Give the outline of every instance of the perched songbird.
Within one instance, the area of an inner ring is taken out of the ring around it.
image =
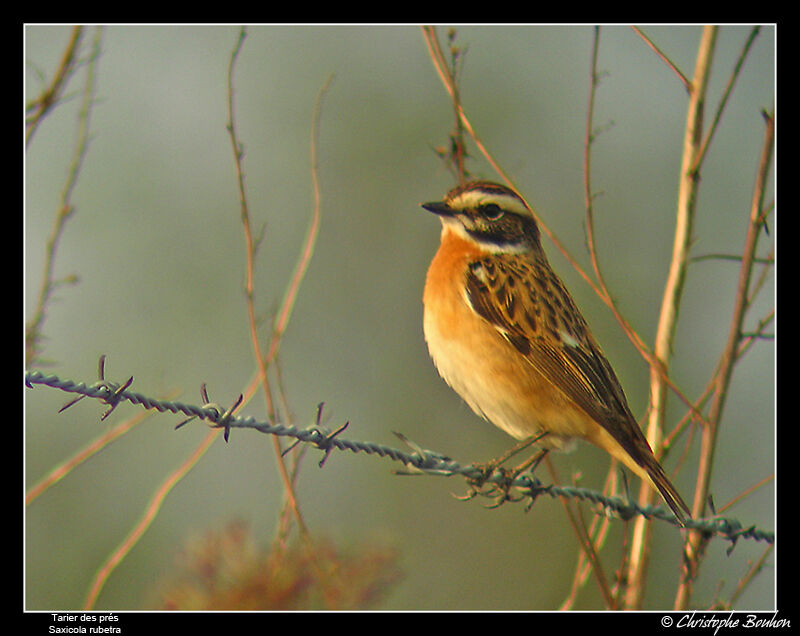
[[[525,201],[509,188],[488,181],[475,181],[455,187],[443,201],[423,204],[423,208],[438,215],[442,225],[441,244],[428,270],[424,294],[424,332],[430,353],[440,375],[476,413],[519,440],[547,433],[539,443],[544,448],[561,448],[575,438],[587,440],[619,460],[640,477],[653,483],[681,523],[691,512],[660,466],[629,408],[622,387],[568,291],[551,268],[542,247],[538,225]]]

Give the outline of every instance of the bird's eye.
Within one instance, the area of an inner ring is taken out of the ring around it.
[[[504,210],[498,205],[494,203],[485,204],[479,207],[482,214],[487,220],[491,221],[495,221],[501,218],[504,214]]]

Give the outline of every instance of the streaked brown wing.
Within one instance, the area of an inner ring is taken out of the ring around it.
[[[623,391],[612,368],[589,333],[584,320],[562,283],[544,263],[531,263],[517,255],[496,254],[476,261],[468,268],[466,291],[473,310],[493,325],[535,368],[613,436],[636,459],[640,458],[640,451],[634,440],[640,443],[645,440],[630,411]]]

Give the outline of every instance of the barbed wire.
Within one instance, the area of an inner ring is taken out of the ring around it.
[[[463,476],[471,486],[469,498],[477,495],[494,498],[497,506],[507,501],[526,501],[526,510],[530,509],[540,495],[584,500],[600,505],[609,514],[613,513],[625,520],[638,515],[680,525],[672,513],[660,506],[640,506],[635,502],[582,487],[546,485],[531,473],[516,475],[500,467],[490,470],[475,464],[464,465],[438,452],[422,448],[401,434],[395,433],[411,450],[405,451],[378,443],[344,439],[339,434],[347,428],[348,423],[334,430],[320,424],[321,404],[315,426],[304,428],[260,421],[251,416],[237,416],[232,413],[242,400],[241,394],[229,409],[212,402],[199,406],[176,401],[160,400],[129,390],[134,377],[121,384],[105,380],[101,358],[100,380],[90,385],[35,371],[25,372],[25,385],[31,389],[37,384],[80,395],[60,408],[60,413],[84,397],[98,399],[110,407],[100,418],[105,419],[123,400],[146,408],[189,416],[177,424],[176,429],[196,418],[208,421],[215,427],[224,428],[226,442],[231,429],[238,428],[253,429],[262,433],[295,439],[296,443],[308,443],[325,452],[319,463],[321,468],[333,449],[386,457],[407,467],[397,474]],[[707,518],[685,520],[685,527],[723,538],[731,542],[729,553],[740,538],[774,543],[774,532],[760,529],[755,526],[744,527],[738,520],[716,516]],[[512,488],[517,495],[511,496]]]

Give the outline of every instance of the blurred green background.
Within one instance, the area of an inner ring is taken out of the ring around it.
[[[438,244],[439,222],[418,204],[441,196],[455,183],[432,149],[446,144],[453,125],[451,104],[431,63],[420,28],[413,26],[250,26],[235,71],[236,112],[253,225],[265,228],[256,268],[256,301],[267,322],[279,305],[310,219],[313,202],[309,161],[310,128],[315,99],[327,77],[335,75],[322,107],[319,142],[322,219],[317,246],[280,351],[280,369],[296,423],[311,425],[319,401],[334,427],[349,420],[348,438],[400,446],[392,431],[464,462],[487,461],[508,448],[513,440],[479,420],[438,377],[423,340],[421,295],[427,266]],[[227,121],[226,73],[239,26],[112,26],[103,29],[89,151],[72,200],[76,207],[59,247],[54,276],[78,275],[80,283],[59,289],[48,310],[43,354],[60,377],[92,382],[102,353],[109,379],[136,378],[132,389],[152,395],[180,389],[182,399],[197,404],[202,381],[216,402],[231,403],[254,373],[244,294],[244,243]],[[578,548],[559,502],[542,498],[527,515],[518,504],[487,511],[483,501],[458,502],[465,485],[457,479],[395,477],[391,461],[334,452],[320,471],[317,451],[309,451],[298,480],[298,496],[312,534],[355,548],[367,541],[396,548],[403,577],[377,606],[381,609],[552,609],[568,595]],[[687,97],[678,79],[629,27],[613,26],[601,30],[595,126],[604,128],[593,149],[596,230],[601,266],[622,311],[647,342],[652,342],[670,254]],[[578,260],[586,267],[582,163],[593,27],[467,26],[457,28],[457,43],[467,50],[460,83],[463,105],[478,134],[532,205]],[[196,446],[207,430],[197,421],[175,432],[176,416],[158,415],[81,467],[26,508],[25,601],[27,610],[80,608],[94,572],[138,520],[155,488]],[[186,538],[236,519],[246,520],[266,546],[274,535],[282,495],[271,440],[255,432],[235,430],[227,446],[220,440],[167,498],[153,526],[108,580],[96,609],[140,609],[151,603],[154,587],[171,572]],[[703,169],[693,254],[738,253],[742,248],[763,133],[762,108],[773,109],[775,28],[764,26],[745,64]],[[719,506],[774,472],[774,349],[771,340],[757,343],[736,370],[715,459],[714,499]],[[69,86],[68,99],[40,127],[26,153],[25,258],[26,321],[30,319],[42,276],[45,244],[68,170],[76,135],[82,75]],[[727,334],[738,271],[735,261],[699,261],[690,271],[675,344],[673,378],[690,398],[698,396],[708,381]],[[38,387],[26,391],[25,477],[28,488],[62,460],[138,409],[127,404],[101,423],[102,405],[86,399],[59,416],[67,394]],[[552,262],[572,291],[621,378],[635,414],[645,414],[648,370],[609,312],[549,241],[544,242]],[[729,558],[725,542],[711,541],[693,599],[700,607],[728,597],[764,546],[742,540]],[[25,27],[26,100],[36,96],[53,73],[71,34],[69,26]],[[670,608],[680,562],[680,536],[673,528],[657,524],[647,608]],[[701,27],[656,26],[644,29],[687,75],[692,74]],[[708,122],[750,28],[722,27],[712,70]],[[584,446],[554,460],[564,480],[580,470],[583,485],[600,488],[608,463],[601,451]],[[774,529],[774,486],[770,484],[726,512],[746,524]],[[768,610],[775,604],[773,561],[748,588],[737,607]],[[774,307],[772,273],[746,320],[750,329]],[[694,481],[696,443],[676,484],[689,499]],[[577,600],[578,609],[600,608],[601,600],[591,580]],[[619,523],[604,554],[610,572],[618,565]],[[472,146],[474,174],[497,178]],[[759,253],[765,256],[777,232],[774,216]],[[263,398],[257,397],[243,412],[263,417]],[[684,413],[673,396],[671,423]]]

